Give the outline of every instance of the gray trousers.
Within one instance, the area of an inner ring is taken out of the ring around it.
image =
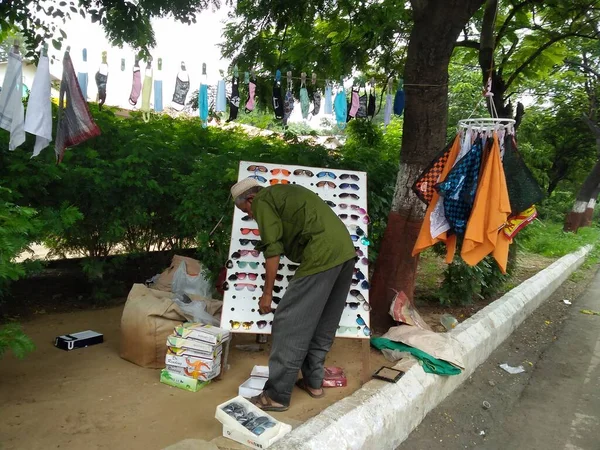
[[[269,362],[269,378],[264,389],[271,399],[284,405],[289,405],[292,391],[300,370],[308,386],[315,389],[321,388],[324,375],[324,364],[325,358],[332,345],[339,322],[344,309],[352,278],[355,261],[352,259],[326,271],[292,280],[278,306],[274,318],[272,328],[272,347]]]

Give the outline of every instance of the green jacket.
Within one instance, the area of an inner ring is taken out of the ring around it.
[[[255,195],[252,205],[252,211],[260,232],[261,242],[256,248],[264,253],[265,258],[283,254],[300,265],[295,275],[299,277],[323,272],[356,257],[354,246],[346,227],[332,209],[312,191],[297,185],[282,185],[265,187]]]

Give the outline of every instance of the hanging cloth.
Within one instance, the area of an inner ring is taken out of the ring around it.
[[[400,84],[395,95],[394,102],[393,110],[395,115],[401,116],[403,112],[404,108],[405,100],[405,94],[402,88],[402,84]]]
[[[132,83],[132,87],[129,99],[129,103],[134,107],[137,103],[142,89],[141,74],[140,68],[136,60],[136,64],[133,69]]]
[[[333,100],[332,89],[331,85],[327,84],[325,88],[324,94],[325,92],[324,112],[326,114],[333,114]]]
[[[347,114],[347,110],[346,95],[343,86],[342,86],[339,92],[336,94],[334,102],[335,114],[338,127],[342,129],[345,127],[346,123]]]
[[[88,75],[87,71],[83,72],[78,72],[77,77],[78,81],[83,97],[87,101],[88,95],[87,97],[88,83]],[[83,62],[82,66],[87,67],[87,49],[84,48],[82,51],[82,58]]]
[[[301,110],[302,118],[306,120],[310,111],[310,99],[307,88],[303,85],[302,85],[299,93]]]
[[[291,115],[294,108],[294,98],[292,93],[291,86],[289,86],[287,91],[286,92],[284,100],[284,113],[283,122],[284,126],[287,126],[287,123]]]
[[[275,81],[273,88],[273,94],[272,98],[274,111],[275,115],[275,118],[279,120],[283,119],[284,114],[283,103],[282,93],[281,89],[281,85],[279,81]]]
[[[225,80],[219,80],[217,84],[216,104],[215,109],[216,112],[222,112],[226,111],[227,98],[226,97],[226,89]]]
[[[413,188],[418,197],[425,202],[428,206],[417,240],[413,249],[412,255],[414,256],[427,248],[432,246],[438,242],[445,242],[447,249],[447,262],[451,262],[454,256],[456,245],[456,235],[448,236],[445,232],[434,238],[431,235],[431,215],[435,208],[438,202],[443,201],[439,194],[434,188],[435,184],[440,180],[444,180],[450,171],[460,151],[461,145],[460,135],[457,135],[438,155],[418,179]],[[421,187],[415,190],[415,186]],[[420,179],[422,181],[417,186]]]
[[[150,110],[150,102],[152,90],[153,78],[153,73],[152,69],[146,68],[142,91],[142,103],[140,109],[142,111],[142,115],[145,122],[149,122],[150,116],[149,112]]]
[[[36,140],[32,157],[39,155],[42,150],[47,147],[52,139],[52,120],[51,97],[51,84],[49,66],[49,57],[40,55],[29,99],[24,128],[26,132],[36,135]]]
[[[363,90],[364,90],[363,94],[359,96],[359,105],[358,109],[356,113],[356,118],[366,118],[367,116],[367,105],[368,101],[367,97],[366,88],[365,89],[363,85]]]
[[[376,108],[376,100],[373,89],[372,87],[369,92],[369,95],[367,109],[367,116],[371,118],[371,120],[373,119],[375,114]]]
[[[154,81],[154,108],[155,112],[163,112],[163,91],[162,68],[162,58],[158,58],[158,69]]]
[[[208,86],[205,84],[201,84],[199,90],[198,98],[198,102],[199,116],[202,123],[202,127],[205,128],[207,127],[209,113],[208,100]]]
[[[176,75],[176,80],[174,92],[172,99],[173,106],[175,110],[181,111],[185,106],[186,98],[190,88],[190,80],[189,75],[186,70],[182,70]]]
[[[99,68],[95,75],[95,81],[97,86],[98,94],[98,104],[99,110],[101,110],[106,100],[106,92],[108,73],[108,65],[103,63]]]
[[[25,142],[24,117],[24,109],[22,101],[23,92],[22,75],[22,57],[18,54],[10,51],[8,55],[8,62],[0,96],[0,128],[10,132],[9,149],[11,152]]]
[[[360,100],[359,97],[359,91],[354,89],[353,88],[351,92],[350,105],[347,107],[348,111],[347,121],[350,121],[351,119],[356,117],[359,107]]]
[[[239,107],[240,103],[239,90],[239,77],[234,76],[232,79],[231,94],[229,103],[230,109],[230,114],[228,120],[225,122],[230,122],[236,120],[238,115]]]
[[[248,113],[252,112],[255,108],[256,86],[256,80],[255,78],[251,78],[248,84],[248,98],[245,107],[245,112]]]
[[[391,121],[391,118],[393,106],[393,98],[392,94],[386,94],[386,101],[384,111],[384,125],[387,127]]]
[[[461,251],[461,256],[466,263],[472,266],[476,265],[486,256],[491,253],[497,262],[502,272],[506,273],[510,240],[501,230],[506,223],[511,211],[506,181],[500,157],[500,148],[497,133],[494,131],[492,147],[484,166],[471,213],[469,218]]]
[[[320,113],[321,99],[321,94],[317,88],[315,87],[312,94],[313,102],[313,108],[312,115],[315,116],[319,114]]]
[[[65,52],[63,58],[63,71],[60,89],[58,111],[57,128],[55,142],[55,151],[58,164],[62,161],[65,149],[69,147],[74,146],[100,134],[100,130],[94,121],[89,110],[88,105],[81,92],[72,63],[69,52]]]

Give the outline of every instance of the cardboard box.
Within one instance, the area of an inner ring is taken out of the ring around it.
[[[167,355],[171,355],[191,357],[205,360],[210,361],[218,360],[221,354],[223,349],[221,345],[216,347],[216,354],[212,355],[208,355],[205,353],[197,351],[192,349],[173,347],[167,346]]]
[[[171,372],[166,369],[162,369],[160,376],[160,382],[168,385],[192,392],[196,392],[198,391],[210,383],[210,381],[206,381],[196,380],[192,378],[184,376]]]
[[[215,366],[220,365],[220,358],[215,358],[197,357],[188,355],[184,352],[181,356],[169,353],[168,351],[165,358],[165,365],[186,368],[198,369],[202,372],[211,372]]]
[[[182,348],[196,351],[200,353],[205,357],[211,357],[215,358],[222,350],[220,345],[215,345],[211,344],[203,343],[199,341],[191,339],[187,339],[172,335],[167,338],[167,346],[172,347]]]
[[[175,333],[179,336],[183,338],[191,339],[210,344],[216,345],[229,340],[230,335],[229,331],[209,325],[194,323],[185,323],[175,328]]]
[[[176,374],[202,381],[207,381],[211,380],[215,378],[220,374],[221,368],[220,366],[215,366],[213,371],[205,371],[203,372],[194,368],[186,367],[182,367],[167,365],[166,370],[173,374]]]
[[[264,388],[267,378],[251,377],[240,385],[238,389],[238,395],[248,399],[261,394]]]
[[[103,342],[103,334],[90,330],[85,331],[59,336],[55,338],[55,347],[68,351],[79,348],[88,347],[88,346],[98,344]]]
[[[266,449],[291,431],[292,427],[288,424],[283,423],[278,421],[267,413],[261,410],[242,397],[238,396],[216,407],[215,418],[223,424],[223,436],[250,447],[258,449]],[[246,428],[233,417],[226,413],[222,408],[234,402],[237,403],[245,408],[246,411],[253,414],[255,418],[262,417],[266,417],[268,421],[275,424],[273,427],[262,427],[262,431],[257,434]]]

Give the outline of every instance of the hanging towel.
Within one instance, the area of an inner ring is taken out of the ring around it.
[[[360,104],[359,92],[353,89],[351,93],[351,97],[350,104],[348,108],[348,121],[352,118],[356,117]]]
[[[248,95],[248,99],[245,106],[245,113],[249,113],[253,111],[255,106],[256,85],[256,81],[254,78],[249,81],[248,87],[249,91]]]
[[[330,85],[326,85],[325,88],[325,92],[324,113],[326,114],[333,114],[333,103],[332,88]]]
[[[33,82],[26,115],[24,128],[26,132],[37,136],[32,157],[39,155],[42,150],[47,147],[52,139],[52,120],[51,97],[51,84],[49,66],[49,57],[40,55],[37,67],[37,71]]]
[[[85,47],[82,51],[82,61],[83,61],[82,65],[84,66],[85,72],[78,72],[77,78],[83,97],[87,102],[88,94],[87,96],[88,86],[87,60],[87,50]]]
[[[284,112],[283,107],[283,101],[281,87],[280,82],[275,81],[273,88],[273,94],[272,98],[275,118],[279,120],[283,119]]]
[[[294,98],[291,89],[288,89],[285,95],[284,102],[284,113],[283,122],[284,126],[287,125],[288,120],[291,115],[294,108]]]
[[[511,211],[506,180],[500,156],[500,150],[498,136],[494,133],[492,147],[483,169],[472,211],[467,226],[464,240],[461,251],[461,256],[466,263],[472,266],[476,265],[486,256],[491,253],[498,263],[502,273],[506,273],[506,269],[510,239],[500,231],[506,223]]]
[[[173,105],[176,110],[180,111],[184,108],[186,99],[190,86],[190,80],[187,71],[180,71],[176,77],[176,81],[174,93],[172,99]]]
[[[208,103],[208,86],[205,84],[201,84],[200,87],[198,97],[198,102],[199,116],[202,123],[202,127],[205,128],[207,124],[209,112]]]
[[[373,119],[375,114],[376,108],[376,99],[372,89],[371,88],[369,95],[367,110],[367,116],[372,118]]]
[[[154,80],[154,111],[159,112],[163,111],[163,96],[162,89],[163,87],[162,80]]]
[[[228,120],[225,122],[230,122],[236,120],[238,115],[239,107],[240,103],[239,90],[239,77],[232,77],[232,90],[230,99],[229,103],[230,109],[230,114]]]
[[[13,151],[25,141],[24,120],[24,107],[22,101],[23,92],[22,77],[22,56],[11,51],[8,55],[8,62],[0,96],[0,128],[10,132],[9,150]]]
[[[321,95],[318,89],[313,90],[313,110],[312,115],[314,116],[318,115],[320,111],[321,99]]]
[[[65,149],[69,147],[74,146],[100,134],[100,130],[94,121],[90,113],[88,106],[80,90],[70,56],[69,52],[65,52],[63,59],[63,71],[60,89],[58,112],[57,129],[55,141],[55,151],[58,164],[62,161]]]
[[[100,111],[106,100],[106,90],[108,74],[108,64],[101,64],[99,69],[95,75],[95,81],[97,86],[99,103],[98,104]]]
[[[346,95],[344,90],[342,86],[342,89],[336,94],[334,102],[335,112],[336,119],[338,127],[342,129],[344,128],[346,124],[347,114],[347,110]]]
[[[133,69],[132,87],[129,99],[129,103],[133,106],[137,104],[141,91],[142,87],[141,78],[140,67],[136,65]]]
[[[405,94],[402,88],[398,88],[398,89],[395,95],[394,102],[393,110],[395,115],[401,116],[403,112],[404,108],[405,100]]]
[[[303,119],[307,119],[308,117],[309,112],[310,108],[310,100],[307,88],[305,87],[301,87],[300,92],[300,101],[301,111]]]
[[[364,94],[359,97],[359,105],[358,109],[356,113],[356,118],[366,118],[367,116],[367,96],[366,91]]]
[[[152,90],[153,80],[153,73],[152,69],[146,68],[145,73],[142,91],[142,101],[140,109],[144,121],[147,122],[150,120],[150,102]]]
[[[393,98],[392,94],[387,94],[386,97],[386,102],[384,110],[384,125],[387,127],[391,121],[391,117],[393,105]]]
[[[222,112],[226,111],[227,98],[226,97],[226,89],[225,80],[219,80],[217,84],[217,90],[215,106],[215,112]]]

